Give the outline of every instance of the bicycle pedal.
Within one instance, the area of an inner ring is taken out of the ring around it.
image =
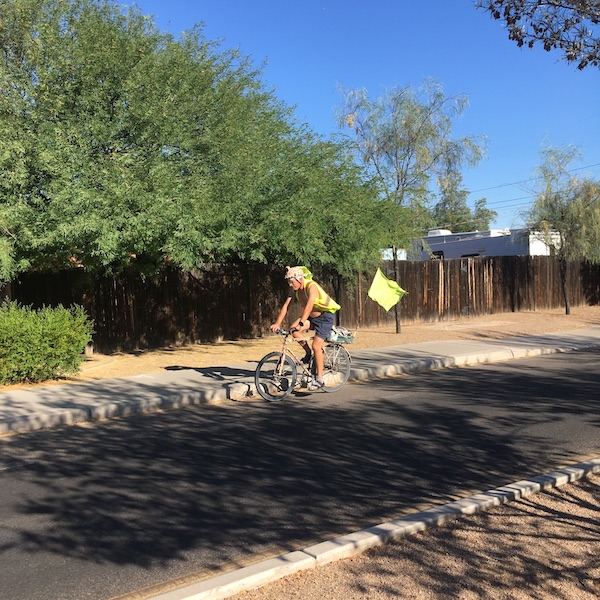
[[[312,377],[303,377],[300,382],[301,386],[301,388],[307,388],[311,383],[313,379]]]
[[[302,363],[306,365],[308,365],[311,363],[312,357],[312,353],[304,356],[301,360]]]

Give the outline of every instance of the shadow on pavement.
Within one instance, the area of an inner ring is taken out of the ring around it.
[[[534,475],[574,456],[530,428],[574,414],[600,428],[599,404],[600,374],[592,368],[579,374],[576,383],[565,370],[526,368],[505,364],[502,377],[491,369],[479,368],[434,372],[368,382],[374,390],[399,392],[397,400],[381,400],[374,403],[355,401],[338,407],[321,404],[318,395],[271,404],[255,401],[187,409],[17,436],[5,448],[7,460],[33,461],[11,472],[33,491],[16,508],[21,514],[36,517],[40,527],[19,529],[17,538],[0,545],[2,551],[17,547],[28,554],[45,551],[86,561],[150,567],[185,559],[188,551],[200,551],[195,569],[214,567],[265,551],[285,550],[377,523],[416,509]],[[437,391],[431,402],[411,405],[411,396],[425,381]],[[351,386],[353,395],[360,397],[361,385]]]
[[[174,371],[191,370],[201,374],[211,379],[220,380],[228,380],[231,378],[248,378],[254,376],[255,370],[252,370],[244,368],[239,368],[228,366],[205,367],[199,368],[179,366],[174,365],[165,367],[165,371]]]
[[[369,597],[396,598],[402,597],[514,599],[521,598],[546,598],[556,600],[594,600],[600,593],[600,559],[596,550],[600,536],[597,514],[600,509],[600,481],[596,475],[593,481],[581,480],[569,486],[472,516],[386,545],[368,553],[357,560],[338,563],[325,568],[322,578],[335,592],[330,598]],[[309,580],[302,589],[297,582],[293,589],[306,597],[312,597]]]

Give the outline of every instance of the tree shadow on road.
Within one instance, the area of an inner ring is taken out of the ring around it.
[[[16,436],[4,448],[7,458],[32,461],[10,474],[35,490],[14,510],[37,520],[38,528],[23,527],[5,549],[16,548],[26,553],[49,552],[83,561],[142,567],[167,566],[199,552],[190,569],[214,568],[221,564],[241,562],[261,552],[284,551],[375,524],[414,511],[534,475],[574,456],[530,427],[569,415],[588,418],[592,426],[600,428],[596,395],[600,385],[600,375],[590,367],[589,373],[579,373],[579,384],[559,369],[513,369],[508,364],[502,378],[497,371],[472,368],[385,379],[348,387],[355,400],[331,405],[320,402],[321,394],[272,404],[256,401],[192,408]],[[412,395],[433,382],[436,390],[430,402],[412,402]],[[379,401],[360,401],[362,385],[381,392]]]
[[[516,598],[549,598],[565,600],[594,600],[600,590],[600,560],[596,551],[600,537],[597,515],[600,508],[600,480],[596,475],[591,482],[585,479],[571,485],[472,516],[391,543],[369,552],[358,561],[342,563],[325,575],[336,587],[336,598],[359,597],[412,597],[451,598],[466,597],[495,599]]]

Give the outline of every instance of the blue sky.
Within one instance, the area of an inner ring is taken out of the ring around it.
[[[576,145],[584,157],[572,165],[576,174],[600,179],[600,70],[590,67],[582,72],[560,60],[558,53],[518,47],[508,39],[502,25],[474,6],[474,0],[235,0],[139,0],[135,3],[144,14],[152,15],[159,29],[175,34],[203,22],[205,38],[221,41],[221,48],[238,48],[263,69],[263,80],[284,103],[296,107],[296,117],[324,136],[339,132],[334,114],[342,99],[337,88],[365,88],[373,99],[394,86],[418,86],[430,77],[441,83],[447,96],[468,95],[469,106],[454,126],[454,135],[486,135],[488,145],[487,156],[477,167],[464,171],[463,178],[471,206],[477,198],[486,197],[489,207],[499,213],[493,228],[522,226],[521,213],[529,206],[536,181],[532,181],[543,147]]]

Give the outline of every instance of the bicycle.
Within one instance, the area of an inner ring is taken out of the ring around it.
[[[294,389],[308,386],[316,372],[313,355],[308,365],[304,364],[289,347],[290,338],[293,332],[280,329],[275,332],[284,337],[282,350],[272,352],[264,356],[260,361],[255,372],[255,384],[258,392],[266,401],[280,401],[290,395]],[[351,369],[351,357],[340,341],[330,341],[329,336],[323,349],[324,354],[323,391],[328,392],[334,392],[339,390],[345,385],[349,378]]]

